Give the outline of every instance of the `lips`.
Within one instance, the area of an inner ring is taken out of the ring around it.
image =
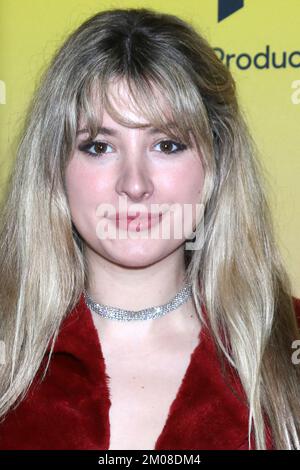
[[[138,231],[147,229],[151,228],[151,226],[155,225],[161,221],[162,215],[161,213],[150,213],[144,214],[136,213],[135,215],[131,214],[121,214],[117,213],[115,217],[111,217],[110,219],[115,221],[117,227],[122,228],[128,230]]]

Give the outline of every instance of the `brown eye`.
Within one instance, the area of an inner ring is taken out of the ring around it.
[[[174,144],[169,141],[165,141],[160,144],[163,151],[167,151],[167,153],[171,152],[172,150],[172,145]]]
[[[79,145],[79,150],[95,157],[99,157],[106,153],[107,148],[111,146],[110,145],[104,142],[100,141],[92,141],[87,143]],[[94,151],[91,151],[92,148],[94,148]],[[107,152],[110,153],[112,152]]]
[[[97,142],[94,144],[95,152],[98,153],[103,153],[104,150],[107,146],[108,145],[102,142]]]
[[[157,144],[163,152],[168,154],[172,154],[183,151],[187,149],[187,147],[186,145],[181,143],[182,142],[177,142],[170,140],[163,140]],[[174,148],[173,146],[175,146],[175,150]]]

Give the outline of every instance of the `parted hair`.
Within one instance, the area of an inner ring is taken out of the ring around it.
[[[265,416],[270,424],[276,449],[299,449],[299,368],[291,361],[291,342],[299,338],[291,290],[291,284],[276,243],[271,213],[267,199],[267,183],[257,148],[237,99],[236,85],[231,73],[196,27],[173,15],[144,8],[103,10],[89,18],[70,34],[58,49],[37,84],[15,147],[15,160],[1,205],[0,234],[0,314],[1,336],[6,348],[6,363],[0,365],[0,416],[5,419],[6,414],[23,400],[39,369],[48,345],[54,346],[61,323],[76,305],[87,282],[87,266],[84,249],[84,243],[72,222],[65,185],[65,168],[75,147],[75,138],[80,116],[84,117],[91,137],[95,138],[104,108],[118,123],[134,127],[137,123],[123,118],[110,100],[109,85],[121,80],[127,84],[133,105],[150,123],[185,142],[190,142],[191,134],[202,154],[205,177],[201,198],[205,208],[203,218],[203,243],[198,250],[186,250],[186,275],[192,284],[194,300],[201,320],[208,325],[222,361],[226,361],[238,376],[245,392],[249,414],[249,449],[251,434],[255,437],[255,449],[266,449]],[[95,93],[99,97],[100,107],[95,107]],[[201,303],[206,306],[207,320],[203,315]],[[42,378],[44,380],[51,358],[51,353]]]

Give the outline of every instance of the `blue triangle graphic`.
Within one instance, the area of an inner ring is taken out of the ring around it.
[[[244,0],[219,0],[218,3],[218,22],[222,21],[223,20],[234,13],[238,10],[244,7]]]

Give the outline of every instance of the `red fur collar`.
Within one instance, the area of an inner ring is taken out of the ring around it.
[[[76,307],[63,322],[57,339],[47,375],[44,381],[39,385],[35,379],[26,397],[15,410],[11,410],[4,421],[0,425],[0,449],[84,449],[107,450],[109,446],[109,412],[110,402],[108,385],[110,380],[106,373],[104,359],[96,330],[89,310],[86,305],[82,294]],[[222,375],[215,348],[207,329],[203,327],[199,336],[199,342],[193,353],[187,370],[176,397],[170,408],[168,418],[162,431],[155,444],[155,450],[160,450],[247,449],[248,416],[247,409],[242,399],[238,399],[228,385]],[[296,307],[300,310],[299,300]],[[271,445],[270,438],[268,444],[269,449]],[[241,389],[237,380],[238,389]]]

